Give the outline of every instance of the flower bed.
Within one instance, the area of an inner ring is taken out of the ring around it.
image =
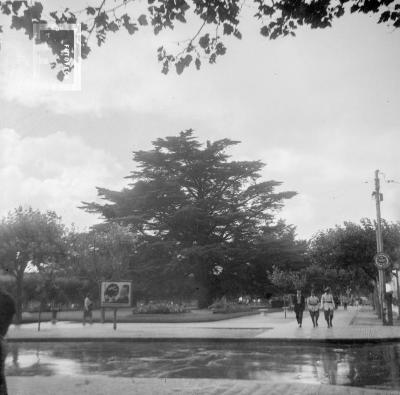
[[[185,313],[190,311],[185,305],[178,304],[171,302],[151,302],[147,304],[142,303],[132,310],[133,314],[156,314]]]

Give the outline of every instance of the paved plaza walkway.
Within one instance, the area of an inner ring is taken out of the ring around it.
[[[283,312],[262,312],[255,315],[214,322],[176,323],[118,323],[115,331],[112,324],[108,323],[103,324],[99,323],[83,325],[75,322],[42,323],[40,332],[36,323],[10,327],[8,335],[9,341],[57,341],[116,340],[124,341],[167,340],[196,340],[200,339],[250,341],[310,341],[357,342],[391,340],[400,340],[400,326],[382,326],[375,314],[368,307],[359,310],[350,307],[347,311],[340,309],[335,311],[332,328],[328,328],[321,313],[318,328],[313,328],[308,312],[304,313],[303,325],[300,329],[296,322],[293,312],[288,312],[286,318]]]

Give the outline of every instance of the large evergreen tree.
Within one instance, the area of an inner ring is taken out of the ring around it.
[[[98,195],[106,200],[105,204],[84,202],[83,208],[90,212],[102,214],[107,221],[113,221],[129,226],[132,231],[140,235],[134,257],[132,269],[143,290],[152,290],[152,294],[189,296],[196,288],[205,298],[205,303],[220,293],[238,293],[244,290],[250,260],[254,258],[252,247],[266,231],[276,226],[276,213],[283,205],[283,201],[294,196],[296,192],[276,192],[281,183],[276,181],[260,181],[260,172],[264,165],[259,161],[230,161],[226,150],[239,142],[225,139],[207,143],[205,147],[194,137],[192,129],[175,136],[157,139],[150,151],[136,151],[133,158],[137,166],[128,178],[133,182],[121,191],[113,191],[98,187]]]

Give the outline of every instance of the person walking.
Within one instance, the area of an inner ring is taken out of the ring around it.
[[[340,304],[340,300],[339,296],[334,296],[334,298],[335,308],[333,309],[337,310]]]
[[[345,294],[342,299],[342,303],[343,303],[344,310],[347,310],[348,302],[348,298]]]
[[[301,292],[301,290],[297,290],[297,292],[296,296],[294,300],[294,310],[296,315],[296,319],[300,328],[302,327],[303,311],[304,313],[305,305],[305,299]]]
[[[0,365],[0,395],[8,395],[5,374],[5,359],[7,354],[6,343],[4,338],[12,321],[14,315],[16,311],[15,303],[13,298],[6,292],[0,289]]]
[[[89,294],[87,294],[84,300],[84,306],[83,321],[83,325],[87,324],[86,323],[86,320],[88,317],[91,325],[93,322],[92,311],[93,307],[93,303],[91,299]]]
[[[314,328],[318,326],[318,322],[319,314],[320,303],[319,299],[315,294],[314,290],[312,288],[310,296],[307,299],[307,307],[309,311],[311,319],[312,319],[313,325]]]
[[[321,300],[321,308],[322,308],[324,312],[325,320],[327,321],[328,327],[328,328],[332,327],[332,323],[333,315],[335,307],[334,299],[330,287],[326,287],[325,289],[325,293],[322,295]]]

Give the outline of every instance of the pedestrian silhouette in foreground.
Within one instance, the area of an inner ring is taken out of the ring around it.
[[[313,328],[314,327],[318,326],[318,322],[319,314],[320,303],[319,299],[315,294],[314,290],[311,290],[311,294],[307,299],[307,307],[309,311],[313,324]]]
[[[304,313],[305,305],[305,299],[301,292],[301,290],[297,290],[297,292],[296,296],[294,300],[294,310],[296,315],[296,319],[300,328],[302,327],[303,311]]]
[[[14,315],[16,310],[15,305],[14,299],[9,294],[4,291],[0,289],[0,359],[1,366],[0,377],[0,395],[7,395],[7,388],[5,376],[5,360],[7,353],[6,347],[6,343],[4,338],[12,321]]]
[[[322,295],[321,300],[321,307],[324,312],[326,322],[327,320],[328,328],[332,327],[332,322],[335,306],[333,295],[332,295],[330,287],[326,287],[328,288],[325,288],[325,293]]]

